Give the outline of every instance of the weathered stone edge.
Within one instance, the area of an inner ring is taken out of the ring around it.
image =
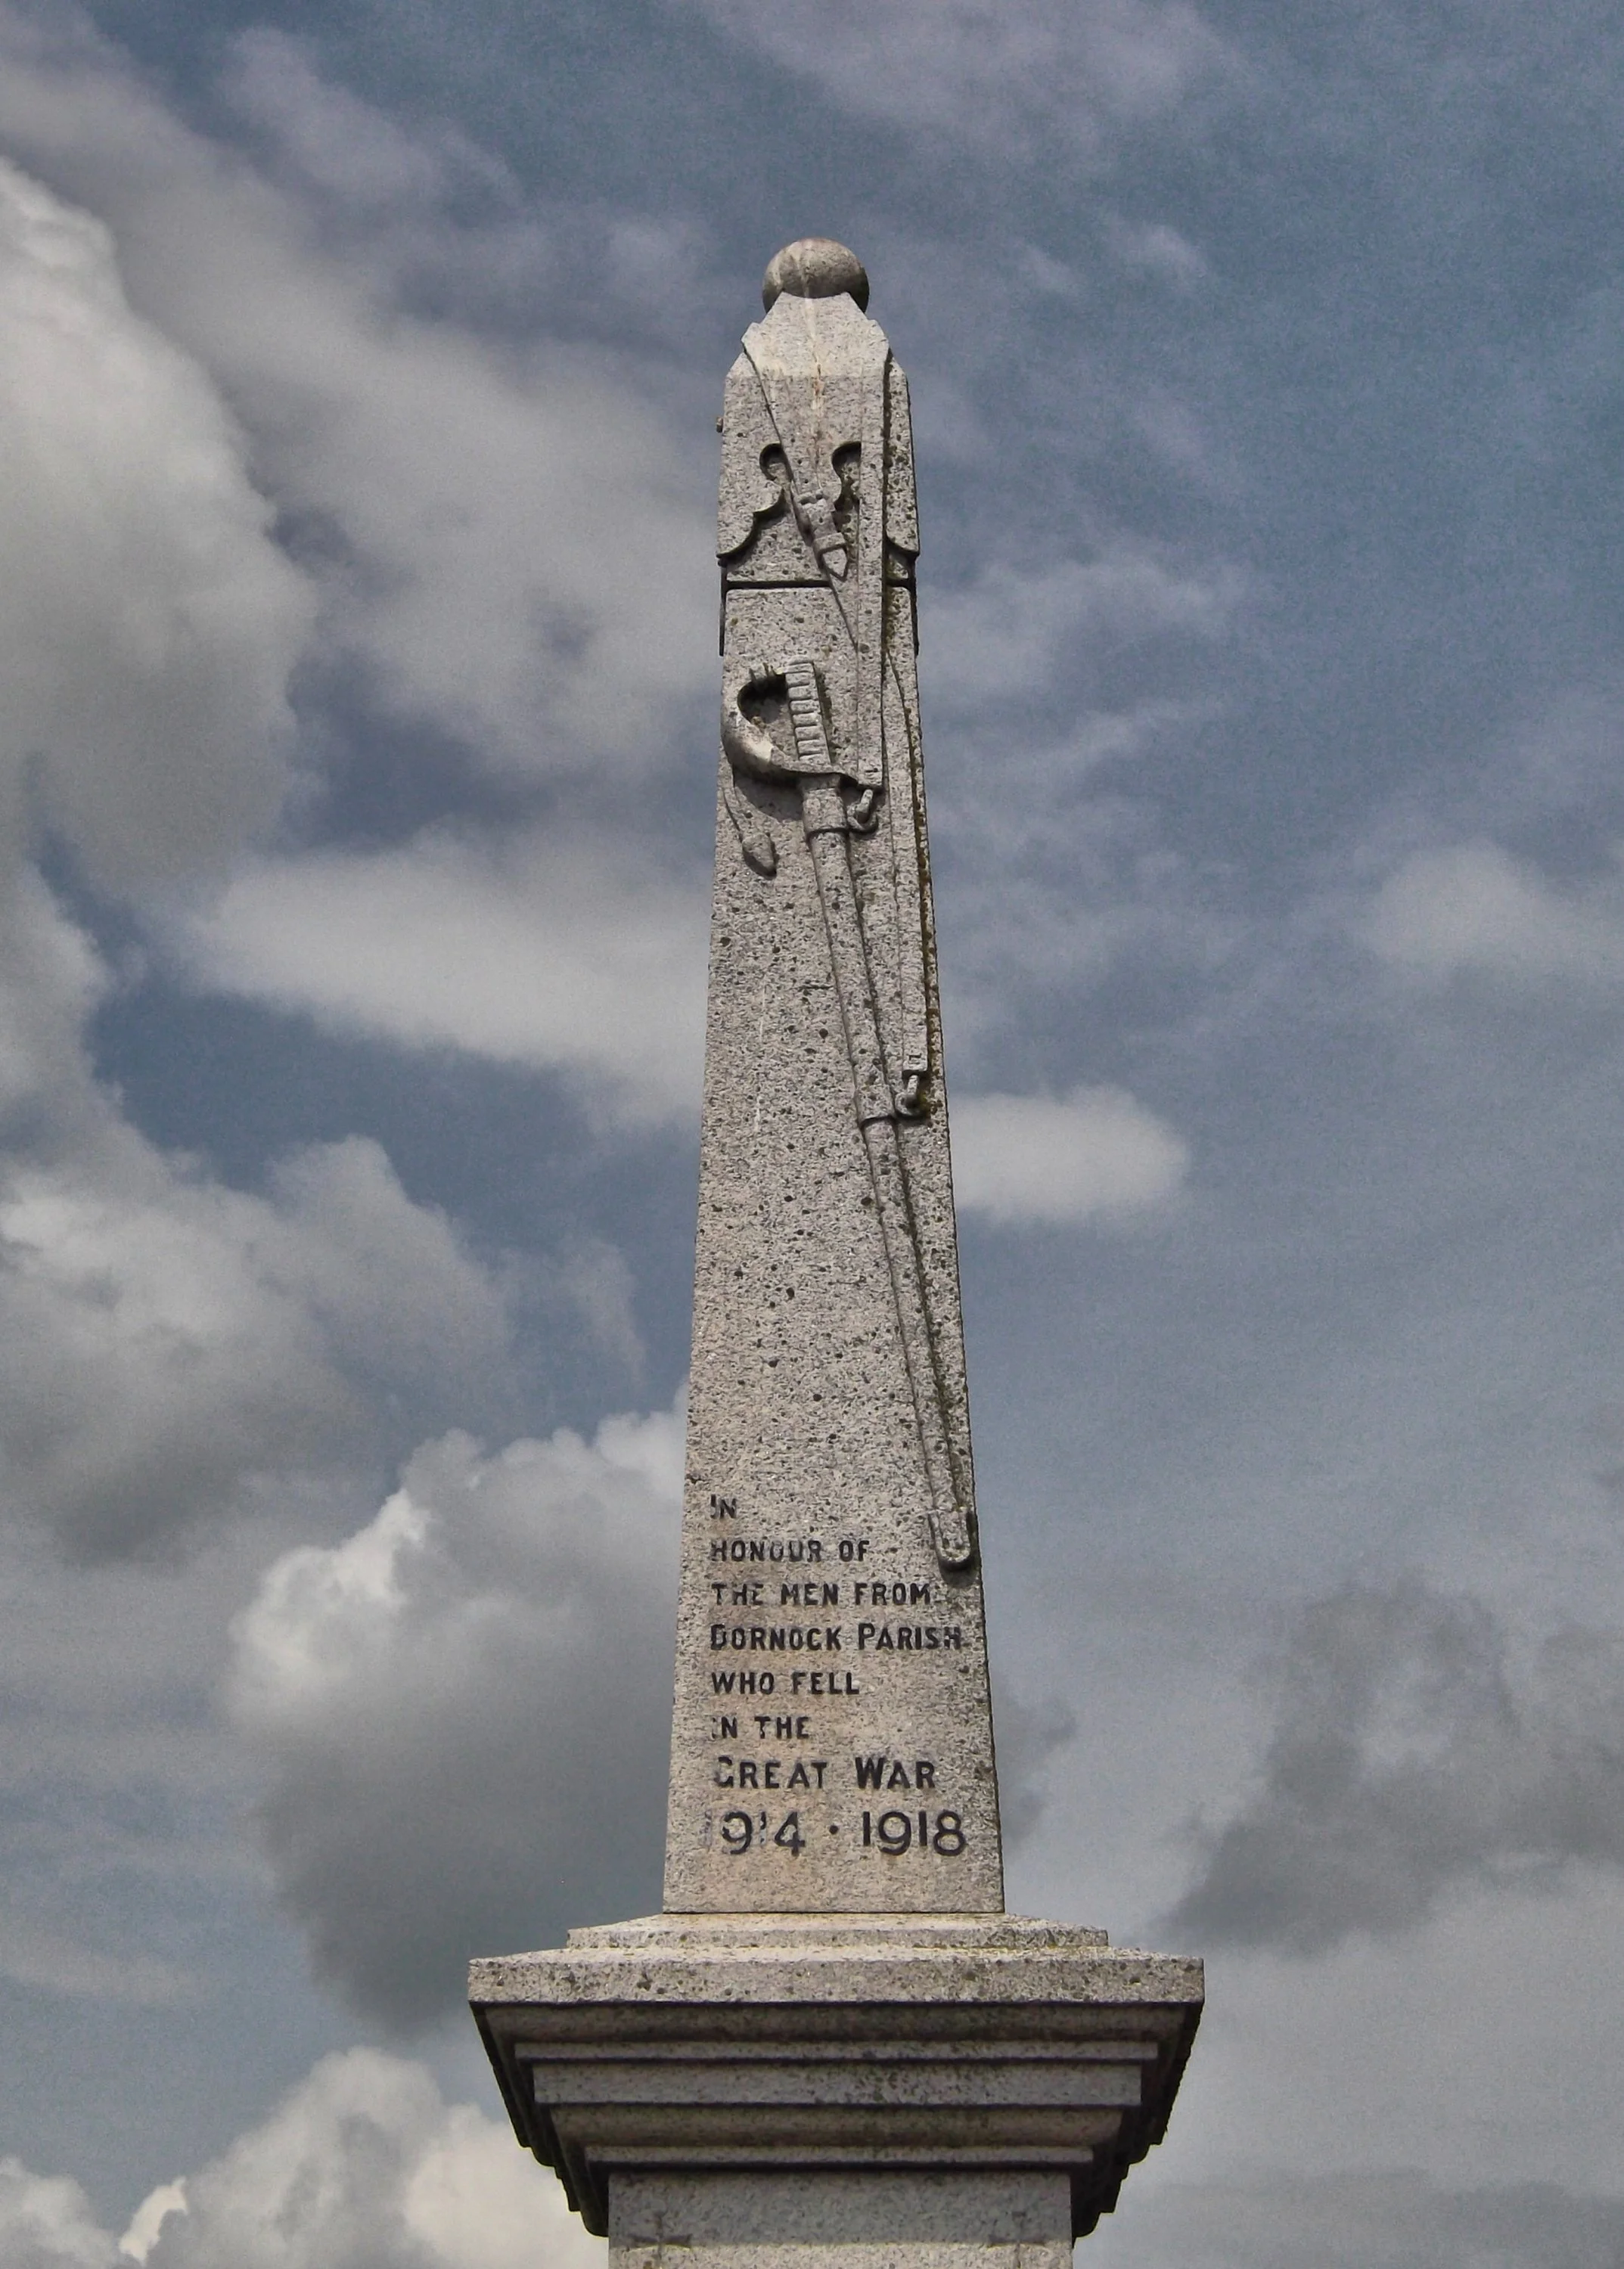
[[[478,1959],[469,1964],[469,1999],[476,2007],[528,2004],[690,2002],[840,2002],[962,2000],[981,2003],[1200,2004],[1204,1995],[1204,1970],[1200,1959],[1116,1949],[1081,1955],[1007,1954],[990,1949],[863,1954],[847,1947],[824,1955],[742,1949],[707,1955],[627,1949],[584,1956],[571,1948]]]

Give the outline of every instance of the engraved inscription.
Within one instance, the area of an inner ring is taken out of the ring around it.
[[[841,1646],[840,1627],[712,1623],[710,1645],[714,1649],[730,1648],[757,1652],[837,1652]]]
[[[854,1757],[853,1762],[858,1788],[874,1790],[913,1789],[925,1790],[935,1787],[935,1766],[933,1760],[915,1759],[911,1766],[900,1759],[893,1759],[882,1755]]]
[[[719,1756],[712,1781],[716,1786],[765,1790],[823,1788],[828,1761],[813,1759],[748,1758],[725,1754]]]

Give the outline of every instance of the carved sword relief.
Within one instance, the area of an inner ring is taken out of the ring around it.
[[[956,1438],[908,1170],[905,1125],[928,1111],[930,1064],[917,718],[912,663],[912,564],[914,528],[905,386],[881,333],[848,298],[783,298],[749,334],[728,388],[723,475],[724,658],[721,742],[729,769],[723,792],[745,861],[765,883],[778,872],[780,849],[741,782],[752,780],[794,787],[813,868],[851,1073],[853,1110],[863,1137],[929,1494],[928,1524],[942,1569],[966,1569],[976,1555],[972,1484]],[[853,861],[853,838],[876,838],[882,857],[865,860],[864,880],[890,900],[877,930],[889,946],[877,970]],[[897,625],[905,621],[905,668],[897,651]]]

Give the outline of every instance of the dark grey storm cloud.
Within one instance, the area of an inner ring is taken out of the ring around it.
[[[1467,1882],[1511,1879],[1576,1860],[1624,1866],[1624,1635],[1576,1628],[1547,1639],[1525,1666],[1516,1666],[1504,1627],[1484,1605],[1414,1580],[1384,1590],[1349,1585],[1299,1615],[1281,1665],[1273,1720],[1258,1790],[1230,1821],[1205,1833],[1202,1870],[1168,1919],[1168,1929],[1210,1944],[1271,1945],[1311,1955],[1356,1932],[1393,1932],[1422,1921],[1448,1891]]]
[[[1130,2191],[1116,2216],[1090,2243],[1098,2269],[1613,2269],[1624,2256],[1624,2200],[1584,2197],[1551,2183],[1466,2191],[1436,2186],[1414,2170],[1399,2169],[1313,2178],[1282,2176],[1196,2186],[1168,2185],[1139,2195]]]

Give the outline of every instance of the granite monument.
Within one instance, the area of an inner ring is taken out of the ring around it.
[[[469,1995],[519,2138],[557,2169],[589,2228],[607,2232],[618,2269],[654,2269],[674,2248],[699,2269],[838,2255],[847,2269],[943,2269],[987,2245],[1030,2248],[1059,2265],[1164,2125],[1202,2003],[1200,1963],[1110,1947],[1104,1933],[1007,1917],[962,1334],[915,668],[917,521],[906,380],[867,309],[867,277],[849,250],[814,238],[778,254],[724,395],[720,506],[722,699],[698,1222],[664,1907],[660,1917],[572,1932],[565,1949],[475,1962]]]

